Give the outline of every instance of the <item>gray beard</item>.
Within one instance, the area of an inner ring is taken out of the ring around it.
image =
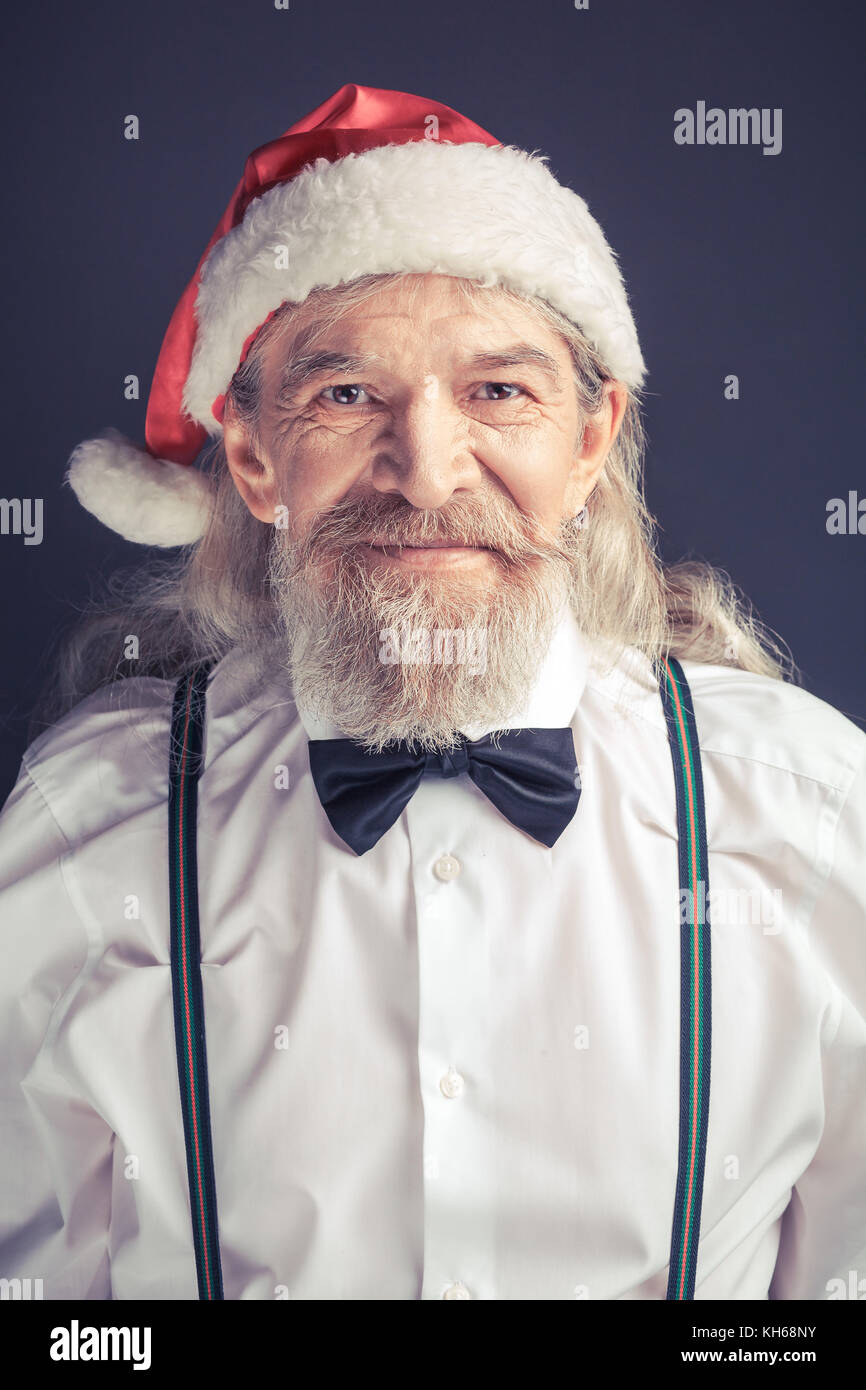
[[[529,550],[521,559],[499,557],[491,581],[474,583],[457,573],[442,575],[371,564],[352,549],[319,563],[283,532],[276,530],[269,560],[269,579],[282,635],[282,654],[299,708],[336,726],[344,735],[377,752],[398,738],[425,752],[454,749],[464,728],[499,728],[524,707],[550,645],[554,629],[571,596],[573,572],[568,550],[577,537],[565,528],[559,546]]]

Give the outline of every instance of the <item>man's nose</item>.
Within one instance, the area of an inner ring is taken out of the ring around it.
[[[372,477],[374,487],[381,492],[400,492],[414,508],[432,509],[443,506],[458,489],[475,488],[482,483],[482,470],[474,455],[465,421],[457,405],[439,390],[435,378],[428,378],[423,387],[393,412],[387,435],[379,441]]]

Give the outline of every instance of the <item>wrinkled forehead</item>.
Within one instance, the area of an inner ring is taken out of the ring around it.
[[[549,365],[552,359],[568,360],[569,345],[532,303],[518,300],[500,286],[485,286],[453,277],[424,274],[400,277],[397,282],[356,292],[351,285],[315,292],[301,304],[285,304],[268,324],[260,348],[269,380],[288,366],[328,355],[322,350],[332,346],[338,359],[350,352],[360,360],[367,355],[372,366],[377,358],[372,345],[381,346],[388,327],[423,322],[427,333],[442,328],[447,338],[463,342],[476,353],[484,346],[501,349],[520,340],[526,348],[535,344],[539,361]]]

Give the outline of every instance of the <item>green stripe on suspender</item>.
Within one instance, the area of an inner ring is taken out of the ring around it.
[[[709,1102],[711,1039],[711,974],[706,830],[700,752],[690,689],[680,663],[671,656],[656,666],[674,770],[677,815],[680,901],[689,905],[681,925],[681,1003],[680,1102],[678,1167],[666,1299],[693,1300],[700,1228]],[[201,768],[207,679],[213,663],[206,661],[178,681],[172,711],[169,791],[171,958],[175,1034],[199,1299],[223,1300],[207,1072],[198,911],[196,844],[197,783]]]
[[[680,663],[670,656],[658,668],[660,689],[668,730],[676,790],[681,921],[681,1012],[680,1113],[678,1168],[667,1293],[667,1300],[693,1300],[701,1216],[709,1105],[711,1044],[711,965],[708,862],[703,784],[698,737],[690,688]]]
[[[202,754],[206,681],[212,662],[204,663],[179,682],[175,692],[172,714],[169,788],[169,860],[171,931],[171,965],[175,1036],[199,1296],[203,1300],[223,1300],[223,1295],[212,1149],[201,972],[196,843],[197,809],[197,786]]]

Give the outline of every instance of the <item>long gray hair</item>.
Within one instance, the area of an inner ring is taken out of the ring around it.
[[[203,658],[220,659],[236,646],[248,647],[266,665],[271,644],[281,640],[267,580],[268,555],[275,529],[253,517],[237,491],[220,440],[209,446],[200,465],[210,477],[214,501],[207,531],[198,542],[113,573],[80,612],[78,621],[55,642],[51,674],[31,719],[30,738],[97,688],[133,675],[174,680]],[[646,506],[643,490],[644,435],[640,391],[630,391],[623,420],[599,479],[586,504],[574,574],[573,599],[582,632],[602,643],[612,662],[628,646],[655,660],[671,656],[744,669],[774,678],[799,682],[801,677],[786,646],[762,624],[726,572],[698,560],[665,565],[657,553],[656,525]],[[605,382],[613,377],[578,327],[542,299],[460,278],[457,283],[471,308],[490,308],[490,296],[506,296],[533,310],[569,344],[582,426],[603,406]],[[267,344],[290,323],[294,305],[286,303],[263,327],[229,387],[226,410],[247,427],[254,450],[262,445],[256,429],[261,406],[263,353]],[[347,311],[393,283],[414,279],[399,273],[366,276],[335,288],[314,290],[305,303],[313,309],[315,326],[325,330]],[[137,656],[129,659],[129,639],[137,639]],[[304,351],[309,351],[316,337],[304,336]]]

